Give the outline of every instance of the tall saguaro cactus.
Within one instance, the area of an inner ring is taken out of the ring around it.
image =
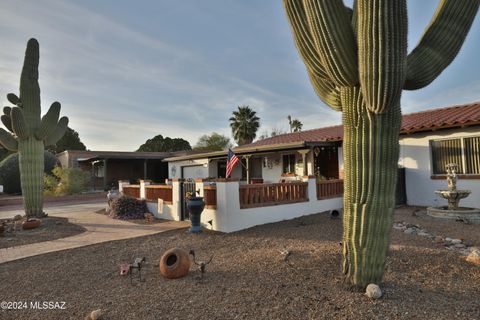
[[[24,63],[20,80],[20,98],[11,92],[6,97],[15,107],[4,107],[1,120],[10,133],[0,127],[0,142],[7,150],[18,151],[21,182],[26,217],[43,217],[43,185],[44,163],[44,147],[55,144],[63,135],[67,128],[68,118],[63,116],[59,121],[60,102],[54,102],[46,114],[41,118],[40,91],[38,80],[39,50],[39,45],[36,39],[30,39],[27,44]]]
[[[305,64],[312,84],[320,99],[334,109],[343,113],[344,136],[344,170],[345,176],[343,250],[343,271],[349,283],[359,287],[381,282],[390,238],[395,201],[394,196],[399,148],[398,141],[401,121],[400,98],[402,89],[412,90],[423,88],[434,80],[454,59],[462,45],[478,10],[480,0],[441,0],[436,12],[420,41],[411,53],[407,55],[407,0],[354,0],[353,9],[345,6],[342,0],[283,0],[284,5],[298,51]]]

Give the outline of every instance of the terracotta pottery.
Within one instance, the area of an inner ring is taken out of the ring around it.
[[[33,229],[39,227],[41,224],[41,219],[31,218],[22,223],[22,228],[25,230]]]
[[[174,279],[183,277],[187,275],[189,271],[191,263],[188,253],[184,250],[179,248],[174,248],[169,250],[164,253],[160,260],[159,266],[161,275],[166,278],[170,279]]]

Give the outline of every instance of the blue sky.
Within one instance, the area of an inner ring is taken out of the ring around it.
[[[62,114],[69,116],[71,127],[78,131],[83,142],[92,150],[135,150],[147,139],[159,134],[172,137],[182,137],[194,145],[200,136],[214,131],[231,136],[227,120],[237,105],[250,105],[261,117],[260,133],[276,128],[287,130],[287,114],[304,122],[304,130],[341,123],[340,114],[331,110],[318,99],[308,81],[304,66],[296,52],[280,0],[214,0],[110,1],[2,0],[0,4],[0,38],[4,47],[0,52],[0,99],[6,105],[6,93],[18,91],[19,78],[26,42],[32,36],[40,41],[40,80],[43,114],[54,100],[62,102]],[[404,113],[480,100],[480,36],[480,24],[477,17],[465,44],[456,60],[431,86],[418,91],[403,91],[402,104]],[[409,4],[409,49],[413,48],[431,17],[439,0],[410,0]]]

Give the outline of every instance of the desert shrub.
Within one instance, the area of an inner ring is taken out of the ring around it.
[[[78,168],[63,168],[56,166],[52,171],[52,175],[46,175],[44,178],[44,193],[47,195],[64,195],[81,193],[83,191],[87,190],[90,179],[90,174]]]
[[[147,206],[145,200],[140,200],[130,197],[126,196],[122,196],[112,201],[110,216],[114,218],[123,219],[143,219],[146,212],[148,212]]]
[[[49,174],[45,174],[44,179],[44,195],[48,196],[52,196],[56,194],[56,190],[59,183],[59,180],[54,176]]]
[[[21,187],[18,154],[16,153],[10,155],[0,162],[0,185],[4,185],[4,192],[10,194],[17,194],[21,193]],[[44,157],[44,172],[48,174],[51,173],[53,168],[58,164],[58,159],[51,153],[45,150]]]

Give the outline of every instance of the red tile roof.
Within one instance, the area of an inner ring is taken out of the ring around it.
[[[418,112],[404,115],[402,121],[401,133],[410,133],[471,125],[480,124],[480,102],[470,104],[455,106]],[[308,142],[341,141],[343,138],[343,125],[334,126],[321,128],[292,133],[288,133],[254,142],[254,143],[235,148],[240,151],[245,148],[251,148],[281,144]]]
[[[402,133],[407,133],[452,127],[457,127],[467,125],[480,124],[480,102],[470,103],[472,104],[454,106],[443,108],[430,110],[408,114],[403,116],[402,127],[401,129]]]

